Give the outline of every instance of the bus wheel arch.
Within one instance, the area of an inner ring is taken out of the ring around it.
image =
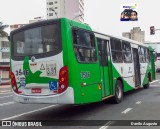
[[[149,83],[152,81],[151,74],[149,71],[147,78],[148,78],[148,80],[147,84],[143,85],[144,89],[148,89],[150,85]]]
[[[118,77],[117,80],[118,80],[122,83],[123,93],[124,91],[124,85],[122,77]]]
[[[112,97],[112,102],[116,104],[120,103],[123,99],[123,89],[124,89],[123,85],[123,81],[121,77],[119,77],[118,79],[117,77],[115,88],[114,87],[115,93],[113,99]]]

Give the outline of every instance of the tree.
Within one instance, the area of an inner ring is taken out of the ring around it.
[[[0,24],[0,37],[3,37],[8,36],[8,33],[3,30],[8,27],[8,25],[4,25],[1,21]]]

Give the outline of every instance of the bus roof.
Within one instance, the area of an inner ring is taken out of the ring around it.
[[[53,19],[47,20],[39,21],[32,23],[28,24],[17,29],[10,32],[11,34],[14,33],[21,31],[22,31],[31,27],[35,27],[34,26],[43,24],[47,22],[57,22],[61,19],[59,18],[55,19]]]
[[[73,23],[76,23],[87,26],[87,27],[91,27],[87,24],[80,23],[78,22],[70,20],[72,19],[62,18],[56,18],[58,19],[54,19],[48,20],[40,21],[26,25],[22,27],[15,30],[11,31],[11,35],[13,33],[15,33],[22,30],[22,31],[26,29],[27,28],[32,27],[36,25],[38,25],[46,23],[46,21],[49,22],[54,22],[62,20],[60,19],[65,19]],[[97,31],[91,30],[92,31],[95,33],[96,33],[106,36],[119,39],[120,40],[128,41],[128,42],[139,45],[143,46],[148,47],[147,45],[141,42],[140,42],[133,40],[123,37],[114,36],[109,34],[105,34]]]

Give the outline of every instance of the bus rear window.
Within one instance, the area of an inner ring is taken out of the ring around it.
[[[17,33],[13,34],[12,43],[13,41],[13,54],[15,57],[18,56],[27,56],[40,55],[44,55],[47,53],[52,53],[52,54],[61,48],[60,38],[59,33],[60,33],[59,30],[61,30],[57,27],[60,27],[56,24],[53,24],[49,25],[45,25],[37,27],[33,27],[32,29],[26,29]]]

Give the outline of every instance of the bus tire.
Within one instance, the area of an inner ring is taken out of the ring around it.
[[[149,75],[148,73],[149,82],[152,82],[152,77],[150,72]]]
[[[149,84],[150,80],[149,75],[148,77],[148,83],[144,85],[143,86],[144,89],[148,89],[150,86],[150,82]]]
[[[115,90],[115,95],[112,99],[112,102],[116,104],[120,103],[123,99],[123,86],[121,81],[119,80],[117,80]]]

